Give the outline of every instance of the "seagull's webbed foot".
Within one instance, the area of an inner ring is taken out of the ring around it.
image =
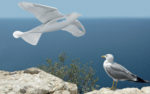
[[[110,90],[116,90],[116,88],[110,88]]]

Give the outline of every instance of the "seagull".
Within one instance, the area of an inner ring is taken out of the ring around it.
[[[13,37],[16,38],[21,38],[28,43],[32,45],[37,45],[38,42],[40,38],[43,33],[56,31],[61,30],[66,31],[70,33],[74,36],[76,37],[80,37],[84,35],[86,32],[84,27],[77,18],[81,15],[80,14],[75,12],[72,13],[67,15],[63,15],[63,14],[59,12],[57,8],[47,6],[39,4],[35,4],[28,2],[23,2],[19,3],[19,6],[25,10],[33,14],[42,24],[32,29],[25,32],[18,31],[18,30],[13,33]]]
[[[119,64],[114,62],[114,56],[111,54],[107,54],[102,56],[101,57],[106,59],[103,64],[104,69],[110,78],[111,77],[113,79],[113,83],[111,88],[112,90],[116,89],[117,85],[117,82],[120,81],[130,81],[144,83],[149,83],[149,81],[145,80],[144,80],[141,78],[132,73],[124,67],[123,66]],[[116,81],[116,85],[115,83]]]

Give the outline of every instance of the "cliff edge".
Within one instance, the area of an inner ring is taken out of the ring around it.
[[[19,71],[10,72],[4,71],[0,71],[0,94],[77,94],[77,86],[74,84],[67,82],[66,82],[59,78],[55,76],[45,72],[37,68],[28,68],[30,69]]]
[[[84,94],[150,94],[150,86],[148,87],[144,87],[140,89],[136,88],[127,88],[114,90],[110,90],[110,88],[102,88],[99,90],[95,90]]]

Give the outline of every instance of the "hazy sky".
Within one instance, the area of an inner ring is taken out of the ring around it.
[[[19,8],[17,4],[18,4],[18,2],[26,1],[30,2],[39,3],[55,7],[59,9],[62,13],[64,13],[68,14],[72,12],[77,12],[83,15],[81,16],[84,17],[145,17],[150,17],[150,0],[1,0],[0,3],[0,18],[14,18],[23,17],[21,18],[28,17],[34,17],[31,14]]]

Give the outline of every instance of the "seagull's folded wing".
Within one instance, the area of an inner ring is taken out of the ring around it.
[[[133,74],[131,72],[121,65],[117,63],[113,63],[111,66],[112,69],[116,71],[123,72],[129,74]]]
[[[39,4],[35,4],[27,2],[22,2],[18,4],[20,5],[19,6],[25,10],[26,10],[34,14],[36,18],[42,22],[43,23],[45,23],[54,19],[56,19],[64,16],[55,8],[43,5]]]
[[[113,63],[110,67],[106,69],[107,73],[112,77],[116,79],[122,80],[126,80],[135,81],[136,79],[136,75],[133,74],[124,67],[119,64],[115,63]]]
[[[62,30],[66,31],[70,33],[74,36],[79,37],[84,35],[86,31],[85,30],[84,26],[77,20],[75,22],[62,29]]]

